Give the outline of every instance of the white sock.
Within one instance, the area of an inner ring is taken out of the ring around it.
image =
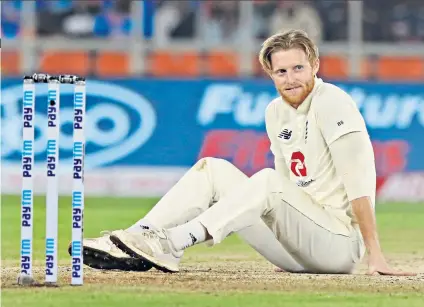
[[[143,218],[138,221],[133,225],[130,227],[125,230],[127,230],[131,232],[143,232],[143,231],[151,229],[152,230],[156,230],[157,228],[152,224],[150,222]]]
[[[172,244],[177,251],[180,251],[185,249],[196,244],[206,241],[206,230],[204,226],[200,222],[196,221],[191,221],[185,224],[172,228],[168,229],[169,238]]]

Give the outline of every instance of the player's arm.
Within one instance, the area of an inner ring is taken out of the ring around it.
[[[341,177],[357,223],[358,223],[369,255],[369,273],[372,274],[376,273],[394,275],[406,275],[411,273],[406,273],[395,271],[389,267],[383,255],[379,242],[377,231],[373,200],[375,196],[376,184],[376,177],[374,155],[372,145],[367,132],[365,123],[356,106],[349,96],[345,93],[341,91],[335,93],[334,98],[339,98],[331,103],[325,102],[319,110],[317,118],[323,135],[329,146],[333,161],[337,172]]]
[[[265,117],[265,121],[267,134],[271,144],[270,147],[271,151],[274,156],[274,163],[276,171],[285,177],[289,178],[289,170],[286,163],[285,159],[278,145],[278,137],[277,139],[278,132],[276,131],[277,123],[276,113],[273,108],[273,104],[271,103],[266,110]]]
[[[368,252],[369,265],[368,274],[400,275],[413,275],[415,274],[396,271],[389,267],[386,261],[380,246],[377,230],[373,200],[375,193],[375,185],[376,180],[374,156],[371,142],[366,132],[361,131],[359,132],[353,132],[342,136],[334,141],[330,146],[330,150],[337,173],[341,176],[356,220],[359,226]]]

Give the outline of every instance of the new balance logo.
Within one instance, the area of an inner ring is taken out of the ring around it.
[[[280,138],[284,138],[285,140],[289,140],[291,138],[292,132],[291,130],[285,129],[277,136]]]
[[[197,238],[191,233],[189,233],[189,234],[191,238],[193,246],[197,241]]]
[[[340,121],[336,123],[338,124],[336,125],[340,126],[344,124],[344,122],[342,121]]]
[[[143,229],[146,229],[147,230],[151,228],[149,226],[141,225],[139,226]]]

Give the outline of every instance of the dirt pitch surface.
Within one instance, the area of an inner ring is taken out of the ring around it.
[[[420,273],[416,276],[410,277],[371,276],[365,275],[366,265],[361,265],[353,275],[325,275],[277,273],[272,265],[261,259],[257,260],[242,260],[230,259],[207,262],[184,261],[179,273],[169,274],[160,272],[154,269],[148,272],[128,272],[95,270],[85,266],[85,274],[84,283],[88,285],[111,285],[122,287],[138,285],[149,288],[160,288],[164,291],[193,291],[206,292],[229,291],[282,291],[333,292],[383,292],[387,293],[412,292],[424,293],[424,256],[389,256],[389,261],[395,268]],[[15,288],[19,287],[16,282],[19,271],[19,267],[1,267],[1,288]],[[68,286],[70,281],[70,266],[60,266],[60,286]],[[43,281],[44,267],[38,266],[33,269],[36,281]]]

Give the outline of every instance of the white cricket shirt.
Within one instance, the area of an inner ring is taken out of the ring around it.
[[[293,108],[280,97],[271,102],[266,111],[266,125],[268,136],[271,142],[271,150],[275,157],[276,169],[295,183],[305,192],[309,195],[315,204],[324,208],[339,219],[345,225],[350,229],[352,216],[351,207],[341,177],[336,174],[336,170],[330,154],[329,145],[340,137],[350,132],[367,131],[365,123],[355,103],[349,95],[337,86],[324,82],[320,78],[316,78],[314,89],[297,109]],[[308,211],[308,216],[325,228],[325,223],[319,221],[320,216],[310,216]],[[328,225],[328,229],[339,229],[339,227],[332,225]],[[371,199],[375,203],[375,194]]]

